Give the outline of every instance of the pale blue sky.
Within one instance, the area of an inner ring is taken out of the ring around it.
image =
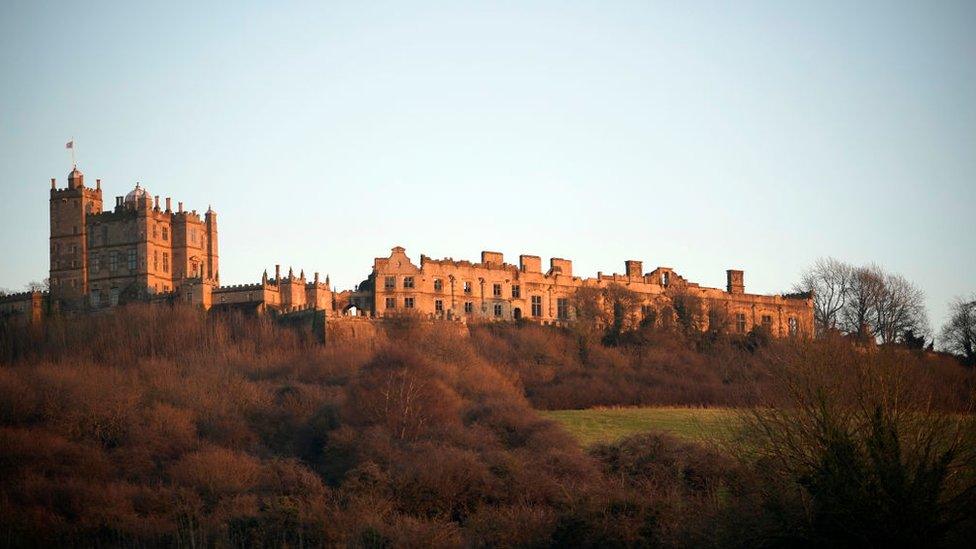
[[[102,178],[107,204],[140,181],[152,192],[204,211],[210,203],[219,212],[222,280],[226,283],[255,281],[276,263],[329,273],[338,288],[350,288],[368,274],[373,258],[400,244],[411,254],[477,259],[481,249],[501,250],[512,263],[520,252],[573,259],[576,275],[623,271],[624,259],[641,259],[648,270],[663,264],[704,285],[723,286],[725,268],[745,268],[747,291],[768,293],[787,290],[814,259],[827,254],[856,263],[874,262],[907,276],[925,288],[933,329],[941,326],[950,297],[976,290],[976,2],[718,2],[250,3],[239,5],[7,2],[0,6],[0,159],[2,188],[0,288],[16,289],[47,274],[48,179],[63,181],[71,165],[63,144],[73,136],[86,181]]]

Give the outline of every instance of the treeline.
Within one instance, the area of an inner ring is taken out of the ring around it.
[[[968,371],[924,363],[925,354],[889,349],[867,353],[843,342],[712,343],[710,354],[697,351],[697,344],[655,330],[629,331],[611,345],[567,330],[528,325],[475,327],[470,338],[450,337],[427,325],[400,323],[372,347],[360,344],[323,347],[262,317],[211,316],[194,309],[131,306],[73,323],[52,323],[44,334],[8,331],[19,352],[0,367],[0,544],[7,546],[569,546],[746,546],[850,544],[889,539],[959,546],[974,535],[971,421],[939,413],[933,401],[960,410],[973,383]],[[578,404],[588,391],[618,400],[631,386],[644,387],[634,403],[725,401],[741,387],[749,400],[781,415],[753,415],[735,448],[703,445],[651,434],[584,451],[560,427],[538,417],[529,401]],[[703,378],[709,368],[727,373]],[[963,390],[946,392],[950,380]]]

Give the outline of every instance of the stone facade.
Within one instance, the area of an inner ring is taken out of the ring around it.
[[[523,319],[548,324],[563,324],[575,320],[574,296],[583,288],[604,289],[617,285],[636,294],[640,302],[630,314],[637,316],[661,310],[662,306],[670,303],[677,292],[697,297],[705,309],[700,316],[706,320],[701,329],[708,329],[707,319],[715,317],[708,312],[721,311],[730,331],[746,333],[763,324],[773,336],[812,335],[813,323],[812,295],[758,295],[745,293],[744,274],[741,270],[727,270],[727,289],[706,288],[686,280],[668,267],[659,267],[644,273],[641,261],[625,260],[623,275],[598,273],[596,277],[584,278],[574,276],[572,261],[560,258],[550,258],[548,271],[543,272],[540,256],[520,255],[518,265],[505,263],[502,253],[483,251],[480,262],[431,259],[422,255],[419,266],[413,263],[402,247],[394,247],[389,257],[375,258],[372,274],[354,291],[340,297],[337,306],[358,309],[359,314],[380,317],[406,314],[430,318],[459,319],[467,321],[513,321]]]
[[[333,293],[327,276],[323,283],[315,272],[312,282],[290,270],[285,277],[277,265],[272,279],[266,270],[259,283],[233,286],[219,286],[217,214],[210,208],[202,217],[194,211],[184,211],[181,201],[174,212],[167,197],[164,206],[139,185],[125,196],[116,197],[113,210],[103,211],[101,182],[97,179],[95,188],[85,187],[82,173],[73,168],[66,188],[59,189],[52,178],[50,198],[51,217],[50,294],[11,296],[0,301],[0,314],[12,315],[19,312],[39,320],[45,310],[93,310],[133,301],[192,303],[207,308],[221,308],[288,314],[320,310],[324,318],[340,319],[354,317],[380,319],[397,315],[468,322],[527,321],[559,325],[575,321],[575,302],[582,291],[622,287],[638,298],[626,315],[635,322],[675,304],[676,295],[692,296],[706,322],[697,327],[704,330],[719,316],[723,319],[721,329],[742,333],[764,325],[773,336],[810,336],[813,332],[813,304],[811,295],[759,295],[746,293],[742,270],[728,270],[726,289],[709,288],[687,281],[667,266],[644,272],[641,260],[625,260],[624,273],[583,278],[574,275],[572,261],[553,257],[544,272],[540,256],[520,255],[518,265],[506,263],[501,253],[484,251],[479,262],[432,259],[422,255],[417,266],[402,247],[394,247],[388,257],[375,258],[371,274],[353,291]]]
[[[171,199],[166,198],[165,207],[161,207],[158,195],[154,199],[139,185],[125,196],[116,196],[114,210],[103,211],[101,183],[97,179],[95,188],[84,187],[84,175],[75,168],[69,175],[67,188],[59,189],[52,178],[50,197],[50,300],[55,309],[98,309],[133,300],[144,301],[157,294],[176,292],[189,281],[219,285],[217,215],[209,208],[202,218],[196,211],[185,211],[180,202],[176,211],[171,210]]]

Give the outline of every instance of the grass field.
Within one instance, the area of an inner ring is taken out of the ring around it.
[[[649,407],[647,408],[598,408],[578,410],[539,411],[543,416],[558,422],[580,441],[581,445],[588,446],[602,442],[612,442],[633,434],[652,431],[667,432],[683,438],[695,440],[712,440],[729,438],[737,410],[724,408],[687,408]]]

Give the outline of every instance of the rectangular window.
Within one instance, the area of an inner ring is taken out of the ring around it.
[[[94,308],[98,308],[100,303],[100,296],[99,291],[93,290],[90,294],[90,305]]]
[[[414,307],[414,297],[406,297],[404,300],[404,308],[409,309],[413,309]]]
[[[789,317],[788,321],[788,325],[789,333],[792,337],[798,334],[798,323],[796,317]]]
[[[470,294],[472,291],[472,283],[468,281],[465,281],[463,286],[464,290],[464,293]]]
[[[158,250],[154,250],[153,253],[153,269],[154,271],[158,270]]]
[[[739,333],[745,333],[746,327],[746,317],[744,313],[736,313],[735,317],[736,319],[736,331]]]
[[[192,244],[197,242],[197,233],[195,229],[191,229],[190,232],[191,240]]]
[[[771,315],[763,315],[761,319],[763,327],[768,331],[771,332],[772,330],[772,319]]]
[[[542,317],[542,300],[541,296],[531,296],[531,309],[533,317]]]
[[[153,224],[152,234],[152,238],[155,239],[157,238],[158,234],[158,227],[156,223]]]
[[[396,285],[396,280],[395,276],[386,276],[384,280],[384,289],[390,290],[391,289],[395,289]]]
[[[410,276],[406,276],[408,277],[404,277],[403,286],[406,289],[410,289],[414,288],[414,277]]]
[[[569,320],[569,303],[567,298],[557,298],[557,315],[559,319],[565,320]]]
[[[503,285],[495,283],[497,284],[493,284],[493,296],[497,297],[501,297],[502,293],[502,286]]]
[[[109,268],[110,272],[116,272],[118,268],[118,253],[115,251],[110,251],[109,254]]]
[[[110,306],[117,306],[119,302],[119,288],[110,288]]]
[[[389,309],[395,309],[396,307],[396,299],[394,298],[386,298],[385,300],[386,308]]]
[[[434,291],[442,291],[443,287],[443,281],[440,279],[434,279]]]
[[[502,304],[495,304],[494,307],[494,316],[497,317],[501,317],[503,313],[503,308]]]
[[[512,285],[512,298],[520,298],[520,285]]]
[[[129,271],[135,271],[137,267],[137,250],[133,249],[128,250],[127,264]]]
[[[435,300],[435,311],[439,313],[443,312],[443,301],[441,300]]]
[[[464,312],[468,314],[473,313],[473,303],[471,302],[465,302],[464,305]]]
[[[164,226],[161,229],[162,238],[165,242],[169,240],[169,232],[168,228]]]
[[[99,258],[97,254],[92,254],[90,262],[90,268],[93,273],[98,273],[99,269]]]
[[[162,264],[164,274],[169,272],[169,256],[168,252],[163,252],[162,255]]]

